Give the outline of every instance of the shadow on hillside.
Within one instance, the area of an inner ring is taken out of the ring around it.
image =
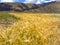
[[[6,27],[6,28],[10,26],[14,23],[18,21],[20,18],[18,18],[10,14],[6,13],[0,13],[0,26],[5,27]]]
[[[8,11],[12,10],[12,6],[8,4],[4,3],[0,3],[0,11]]]

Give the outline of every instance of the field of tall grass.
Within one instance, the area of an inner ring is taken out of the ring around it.
[[[60,45],[60,14],[47,14],[33,13],[0,13],[0,45]]]

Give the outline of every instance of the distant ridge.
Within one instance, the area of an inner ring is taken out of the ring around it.
[[[60,2],[50,2],[52,3],[42,4],[43,5],[37,4],[38,5],[34,4],[30,4],[18,3],[0,3],[0,11],[6,11],[19,12],[33,12],[46,13],[60,13]]]

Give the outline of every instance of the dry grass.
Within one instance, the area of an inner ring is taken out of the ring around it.
[[[0,45],[60,45],[60,15],[59,17],[60,14],[39,14],[35,13],[37,14],[31,13],[9,13],[11,14],[18,18],[20,18],[20,20],[18,20],[18,21],[13,23],[10,27],[6,28],[1,28],[0,31]]]

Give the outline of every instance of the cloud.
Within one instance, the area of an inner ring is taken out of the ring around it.
[[[14,2],[14,0],[0,0],[0,2]]]
[[[0,0],[0,4],[2,2],[24,2],[26,0]]]
[[[56,0],[46,0],[48,1],[44,0],[25,0],[24,4],[25,3],[28,3],[39,4],[51,2]]]
[[[24,4],[25,3],[35,3],[37,1],[35,0],[25,0]]]
[[[37,0],[36,3],[37,4],[41,4],[42,2],[42,0]]]
[[[54,0],[48,0],[50,1],[46,0],[48,1],[44,0],[0,0],[0,4],[2,2],[19,2],[28,3],[37,4],[48,3],[46,2],[56,1]]]

